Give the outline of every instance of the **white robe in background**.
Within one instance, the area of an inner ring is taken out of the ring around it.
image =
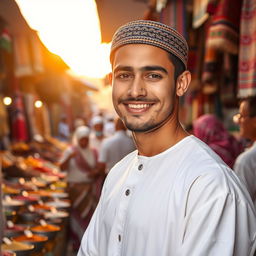
[[[105,182],[99,204],[83,237],[78,256],[246,256],[252,255],[252,248],[255,244],[256,226],[256,217],[254,208],[249,194],[238,178],[210,148],[193,136],[189,136],[167,150],[152,157],[138,156],[136,151],[131,153],[118,163],[110,172]]]
[[[239,155],[236,160],[234,166],[234,170],[239,177],[245,184],[250,194],[255,206],[256,206],[256,142],[254,142],[254,144],[248,149]]]

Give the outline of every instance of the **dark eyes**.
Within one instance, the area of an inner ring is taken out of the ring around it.
[[[147,73],[145,74],[144,75],[144,79],[147,80],[159,80],[163,78],[164,77],[160,74],[156,73]],[[116,79],[125,80],[129,79],[133,79],[134,78],[134,74],[132,73],[117,73],[115,76]]]
[[[132,75],[128,73],[120,73],[116,75],[115,78],[120,79],[127,79],[132,77]]]
[[[146,76],[148,79],[161,79],[162,77],[162,75],[154,73],[151,73]]]

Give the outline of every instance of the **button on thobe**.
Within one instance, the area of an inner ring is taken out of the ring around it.
[[[122,245],[125,239],[126,222],[127,218],[127,214],[129,207],[130,201],[132,197],[133,192],[136,188],[143,174],[141,171],[143,169],[143,165],[139,159],[139,158],[132,164],[131,165],[131,169],[129,173],[130,173],[124,185],[123,190],[122,196],[120,200],[120,204],[118,209],[116,213],[116,217],[118,221],[116,221],[114,225],[115,225],[114,229],[116,233],[115,236],[117,237],[116,252],[115,256],[123,255],[122,254]],[[140,172],[137,171],[140,170]]]

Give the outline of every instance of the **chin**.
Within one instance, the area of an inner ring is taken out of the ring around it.
[[[153,124],[136,125],[131,124],[127,123],[125,124],[127,128],[128,129],[133,132],[140,133],[144,133],[148,132],[153,131],[158,127],[160,126],[156,124],[153,125]]]

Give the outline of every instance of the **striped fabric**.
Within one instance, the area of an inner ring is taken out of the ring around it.
[[[237,1],[229,0],[220,0],[217,6],[216,11],[213,16],[209,31],[207,43],[207,47],[213,48],[219,51],[226,52],[233,54],[238,54],[239,42],[239,21],[241,10],[242,0],[235,0]],[[231,11],[230,7],[231,5],[233,10]]]
[[[238,90],[238,98],[244,98],[250,96],[256,96],[256,0],[244,0],[243,2],[241,18],[240,35],[240,39],[239,62],[239,69]]]
[[[186,38],[188,37],[187,33],[186,20],[186,0],[178,0],[180,1],[170,0],[172,1],[168,1],[166,6],[162,11],[160,17],[160,22],[161,22],[175,29]]]

